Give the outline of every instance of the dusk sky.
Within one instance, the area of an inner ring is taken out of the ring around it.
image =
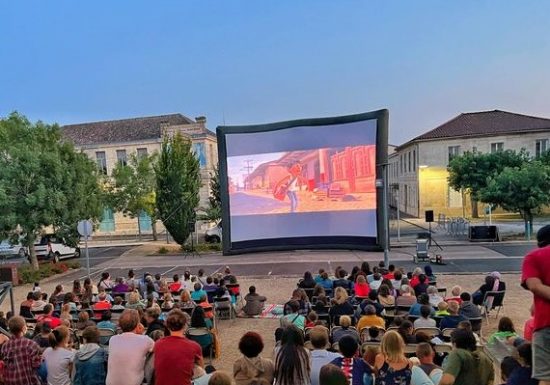
[[[499,109],[550,118],[550,1],[271,1],[92,1],[5,1],[0,2],[0,117],[16,110],[32,119],[63,124],[174,113],[178,112],[191,117],[206,115],[211,131],[224,122],[228,125],[254,124],[293,119],[342,115],[386,108],[390,109],[390,143],[400,144],[464,112]]]

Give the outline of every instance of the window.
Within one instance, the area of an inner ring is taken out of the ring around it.
[[[535,145],[535,155],[537,158],[544,154],[549,148],[548,143],[549,142],[548,139],[543,139],[539,140],[536,140]]]
[[[104,151],[100,151],[96,152],[96,161],[99,172],[105,174],[106,176],[107,172],[106,155]]]
[[[455,157],[459,155],[460,150],[460,146],[449,146],[448,149],[448,161],[451,162],[451,160]]]
[[[491,143],[491,153],[494,153],[503,151],[504,143],[502,142],[497,142],[495,143]]]
[[[401,154],[400,157],[400,174],[403,174],[403,154]]]
[[[148,156],[148,152],[147,148],[138,148],[137,151],[137,157],[138,159],[142,159]]]
[[[411,166],[412,164],[411,159],[411,155],[412,155],[410,151],[408,153],[408,172],[411,172]]]
[[[416,171],[416,150],[413,150],[413,156],[412,154],[413,162],[413,171]]]
[[[118,163],[124,166],[128,165],[127,164],[127,157],[126,150],[118,150],[116,151],[117,159]]]

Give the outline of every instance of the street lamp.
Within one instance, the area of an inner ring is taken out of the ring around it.
[[[384,233],[384,264],[387,269],[389,266],[389,229],[388,206],[387,198],[388,192],[388,167],[389,163],[385,163],[376,165],[382,167],[382,171],[383,179],[376,179],[375,184],[376,188],[382,188],[383,194],[383,211]]]

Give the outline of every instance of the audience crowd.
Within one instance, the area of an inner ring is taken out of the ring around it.
[[[492,361],[484,352],[479,337],[482,320],[481,308],[491,309],[502,304],[503,297],[493,297],[487,308],[486,292],[506,290],[499,272],[492,272],[477,292],[469,293],[455,285],[447,296],[445,288],[439,287],[430,266],[407,272],[392,265],[386,269],[382,263],[372,268],[365,262],[348,273],[340,267],[335,268],[334,278],[321,268],[316,276],[306,271],[289,299],[283,306],[272,360],[263,356],[265,337],[251,330],[241,337],[238,347],[242,356],[234,362],[232,374],[215,370],[209,363],[221,354],[216,324],[223,317],[253,317],[262,314],[267,299],[251,286],[243,299],[236,278],[227,267],[223,274],[205,277],[202,269],[194,276],[188,271],[169,280],[160,275],[145,274],[139,279],[131,269],[126,277],[113,278],[105,271],[96,284],[89,279],[74,282],[69,291],[59,284],[51,295],[42,292],[38,283],[20,306],[19,316],[0,317],[0,326],[9,331],[10,337],[0,336],[0,375],[5,385],[100,385],[180,384],[293,385],[485,385],[497,383]],[[503,359],[501,367],[502,381],[510,385],[538,383],[530,377],[533,326],[526,325],[524,335],[518,335],[510,319],[501,316],[498,329],[488,340],[488,344],[503,344],[516,350],[516,355]]]

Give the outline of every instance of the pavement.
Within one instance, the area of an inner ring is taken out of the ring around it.
[[[246,276],[250,277],[301,276],[305,270],[316,272],[320,267],[332,273],[337,266],[341,266],[348,271],[365,261],[373,265],[383,260],[383,253],[346,250],[315,251],[306,250],[244,254],[236,256],[224,256],[218,253],[194,255],[158,255],[158,249],[167,244],[160,242],[151,242],[135,247],[114,247],[98,249],[90,256],[91,276],[93,280],[97,280],[103,271],[108,271],[112,277],[127,276],[128,270],[132,268],[138,276],[147,272],[153,274],[159,273],[170,278],[173,274],[181,274],[188,269],[195,274],[201,267],[207,275],[222,271],[226,266],[230,266],[233,273],[242,277]],[[535,243],[506,243],[482,245],[476,244],[444,245],[442,251],[434,247],[429,251],[431,255],[439,254],[443,256],[444,265],[431,264],[435,273],[444,274],[478,274],[497,270],[503,273],[516,273],[520,271],[524,255],[535,247]],[[389,252],[390,263],[411,270],[416,266],[412,260],[416,249],[410,245],[393,249]],[[84,257],[81,261],[82,268],[65,275],[58,280],[63,284],[69,284],[75,279],[84,279],[87,275]],[[420,263],[421,267],[427,263]]]

